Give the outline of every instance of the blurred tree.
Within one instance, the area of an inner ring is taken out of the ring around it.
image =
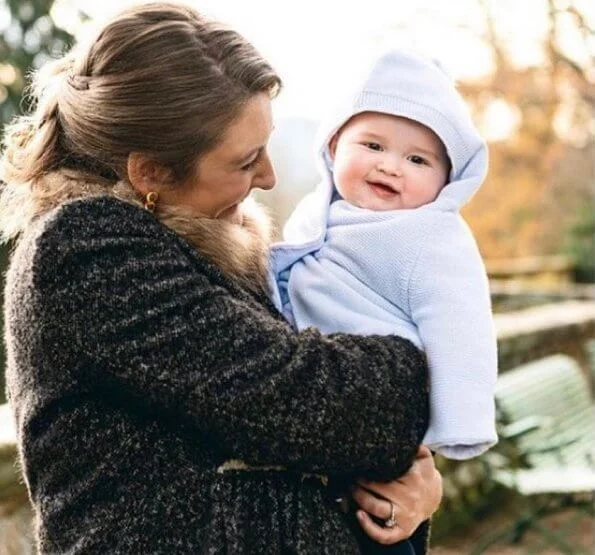
[[[27,74],[30,70],[38,68],[50,58],[60,56],[68,47],[72,41],[72,35],[57,26],[49,15],[55,0],[0,0],[0,125],[6,124],[15,114],[23,113],[28,107],[27,98],[22,96]]]
[[[542,44],[544,63],[533,67],[517,67],[491,11],[492,3],[487,0],[477,0],[484,10],[486,34],[482,38],[491,51],[495,69],[493,73],[480,81],[461,84],[460,89],[470,102],[477,122],[489,121],[490,110],[509,117],[513,123],[513,132],[503,139],[491,142],[490,174],[486,184],[465,210],[465,216],[476,233],[484,256],[491,258],[560,252],[568,245],[575,244],[570,252],[582,264],[590,253],[588,245],[595,245],[593,235],[590,240],[584,234],[592,227],[582,225],[581,208],[585,206],[595,209],[595,56],[593,51],[595,31],[573,1],[542,0],[547,7],[548,25]],[[580,47],[571,54],[563,46],[570,33]],[[581,228],[581,248],[567,238]]]
[[[581,207],[572,224],[567,235],[566,245],[567,251],[577,263],[575,271],[575,278],[577,282],[584,282],[595,283],[595,210],[593,205],[586,205]]]

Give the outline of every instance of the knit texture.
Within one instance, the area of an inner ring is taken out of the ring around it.
[[[451,79],[433,61],[399,51],[389,51],[374,61],[355,81],[354,86],[338,93],[336,105],[321,127],[317,160],[322,178],[315,191],[304,197],[286,223],[283,242],[272,247],[272,272],[277,286],[273,298],[284,316],[300,330],[313,326],[325,333],[394,334],[407,338],[426,353],[430,370],[430,425],[423,442],[445,457],[464,460],[481,454],[496,443],[494,390],[497,376],[497,344],[486,272],[476,242],[458,211],[480,187],[487,172],[487,149]],[[370,111],[408,118],[426,125],[442,140],[451,161],[450,179],[434,201],[414,209],[376,211],[353,206],[340,198],[334,183],[332,162],[328,145],[334,134],[355,114]]]
[[[16,419],[21,464],[36,516],[37,543],[41,553],[359,553],[359,547],[346,519],[321,481],[301,473],[322,473],[341,483],[360,476],[378,479],[396,477],[408,468],[426,428],[428,411],[423,356],[409,341],[394,337],[355,337],[339,334],[326,337],[312,329],[295,334],[263,296],[239,288],[184,240],[137,207],[106,196],[70,202],[37,219],[20,240],[8,271],[5,298],[8,396]],[[240,459],[253,466],[284,466],[287,471],[215,471],[228,459]],[[422,529],[416,541],[424,542]]]

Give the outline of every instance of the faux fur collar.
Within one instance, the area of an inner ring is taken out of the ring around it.
[[[188,208],[157,205],[155,216],[161,223],[174,231],[197,249],[207,258],[221,269],[224,274],[241,286],[257,293],[268,293],[267,276],[269,247],[272,233],[270,219],[262,207],[252,200],[248,199],[242,203],[243,221],[241,225],[221,220],[199,217]],[[34,184],[13,189],[7,197],[7,190],[3,191],[0,213],[3,219],[3,229],[5,237],[13,237],[25,231],[35,218],[69,201],[100,195],[111,195],[121,200],[142,208],[144,204],[129,183],[122,181],[115,183],[63,169],[48,174]]]

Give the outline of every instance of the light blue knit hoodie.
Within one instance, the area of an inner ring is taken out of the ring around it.
[[[435,63],[412,54],[392,51],[377,59],[354,88],[335,107],[335,112],[321,128],[318,162],[322,179],[316,190],[302,200],[284,228],[284,242],[274,246],[271,257],[275,288],[274,299],[278,307],[299,330],[313,325],[325,333],[393,334],[408,338],[426,353],[430,370],[431,423],[423,442],[446,457],[461,459],[474,457],[496,443],[494,396],[498,362],[487,277],[475,240],[459,211],[481,185],[487,172],[487,146],[476,130],[465,105],[449,76]],[[432,129],[445,145],[452,167],[448,183],[433,202],[415,209],[375,211],[355,207],[337,197],[328,145],[333,135],[350,117],[368,110],[414,119]]]

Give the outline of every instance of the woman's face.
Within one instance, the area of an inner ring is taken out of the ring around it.
[[[211,151],[202,156],[193,175],[178,187],[167,194],[168,198],[163,200],[169,204],[188,206],[199,213],[212,218],[223,219],[241,224],[242,220],[239,205],[254,188],[271,189],[276,184],[276,178],[272,164],[266,149],[273,126],[270,97],[265,93],[259,93],[250,99],[239,116],[228,128],[221,143]]]

